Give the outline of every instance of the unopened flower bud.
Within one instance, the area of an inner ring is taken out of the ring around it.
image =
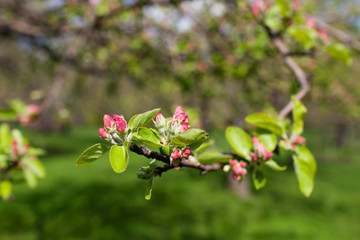
[[[314,19],[315,18],[308,18],[306,21],[306,25],[311,29],[315,30],[316,28],[316,23]]]
[[[164,128],[165,124],[165,120],[164,116],[160,113],[159,113],[157,114],[156,114],[154,122],[155,122],[156,129],[157,128]]]
[[[239,181],[241,178],[240,176],[236,175],[232,175],[232,178],[235,180]]]
[[[295,144],[299,144],[304,145],[306,144],[306,139],[302,137],[298,136],[296,138],[295,136],[294,142]]]
[[[38,115],[40,112],[40,106],[39,106],[35,104],[30,104],[28,105],[27,105],[25,110],[27,110],[25,111],[31,115]]]
[[[257,157],[255,153],[251,153],[250,155],[252,159],[252,160],[257,161]]]
[[[108,135],[105,129],[103,128],[99,128],[99,131],[100,135],[103,139],[107,139]]]
[[[171,158],[174,160],[181,157],[181,152],[178,150],[175,151],[171,154]]]
[[[103,118],[104,122],[104,127],[107,129],[111,129],[113,124],[115,124],[115,123],[114,119],[110,116],[106,114],[105,114]]]
[[[183,158],[188,159],[189,155],[190,157],[191,152],[188,147],[187,149],[186,147],[186,149],[183,153]]]
[[[115,120],[116,128],[117,131],[121,133],[124,133],[126,129],[127,125],[127,124],[123,116],[115,115],[113,115],[113,119]]]
[[[242,169],[237,165],[233,166],[232,165],[232,170],[236,175],[240,175],[240,173]]]
[[[245,176],[247,172],[247,170],[246,169],[242,169],[239,174],[241,176]]]
[[[231,166],[235,166],[236,165],[238,161],[234,159],[232,160],[230,160],[229,163]]]
[[[260,143],[260,142],[259,138],[254,136],[253,138],[252,136],[252,141],[253,145],[255,145],[259,143]]]
[[[229,172],[231,168],[230,165],[224,165],[223,168],[224,173],[225,172]]]
[[[239,162],[241,163],[239,163],[241,168],[245,168],[247,166],[246,162],[242,161]]]

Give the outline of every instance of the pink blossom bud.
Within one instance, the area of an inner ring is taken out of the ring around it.
[[[183,122],[185,124],[189,124],[189,119],[188,115],[186,115]]]
[[[190,157],[191,152],[187,147],[183,153],[183,158],[188,159],[189,155]]]
[[[127,125],[125,119],[124,120],[123,116],[115,115],[113,115],[113,117],[115,121],[117,131],[121,133],[124,133],[126,129]]]
[[[247,171],[246,169],[242,169],[239,174],[241,176],[242,176],[246,175]]]
[[[157,113],[155,117],[155,122],[162,122],[162,121],[164,118],[162,114],[161,113]]]
[[[255,153],[251,153],[250,155],[252,159],[252,160],[257,161],[257,157]]]
[[[238,161],[234,159],[229,161],[229,165],[234,166],[238,163]]]
[[[188,124],[186,124],[182,123],[180,127],[180,131],[183,132],[187,131],[189,128]]]
[[[253,145],[257,145],[256,144],[260,143],[259,138],[254,136],[253,138],[252,136],[252,141]]]
[[[251,10],[254,16],[256,17],[260,14],[260,10],[258,6],[254,4],[251,8]]]
[[[273,157],[273,153],[269,151],[266,151],[265,153],[264,160],[268,160],[272,158]]]
[[[175,109],[174,115],[183,114],[185,114],[185,112],[182,108],[181,106],[177,106]]]
[[[103,128],[99,128],[99,132],[100,134],[103,139],[107,139],[108,135],[105,129]]]
[[[18,154],[18,142],[16,140],[12,140],[11,144],[12,148],[12,152],[15,154]]]
[[[114,119],[110,116],[106,114],[105,114],[103,118],[104,122],[104,127],[108,129],[112,128],[112,125],[116,123],[115,122]]]
[[[242,161],[240,161],[240,166],[241,168],[245,168],[247,166],[246,162]]]
[[[294,142],[295,144],[299,144],[304,145],[306,144],[306,139],[302,137],[298,136],[296,138],[295,136]]]
[[[30,114],[31,115],[38,115],[40,112],[40,106],[39,106],[35,104],[30,104],[26,106],[26,112]]]
[[[236,175],[232,175],[232,178],[235,180],[239,181],[241,178],[240,176]]]
[[[306,25],[311,29],[315,30],[316,28],[316,23],[314,18],[308,18],[306,21]]]
[[[242,170],[238,165],[234,165],[233,167],[232,165],[232,171],[235,173],[233,174],[240,175],[241,170]]]
[[[174,160],[180,158],[181,156],[181,152],[178,150],[174,151],[171,155],[171,158]]]

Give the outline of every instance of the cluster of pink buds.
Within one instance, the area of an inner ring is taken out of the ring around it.
[[[21,124],[25,126],[28,125],[35,119],[39,116],[41,110],[39,105],[34,104],[30,104],[25,107],[25,112],[16,116],[16,120],[20,122]]]
[[[232,176],[234,180],[241,180],[241,178],[245,176],[247,172],[246,166],[247,166],[246,162],[242,161],[238,161],[234,159],[232,160],[230,160],[228,165],[225,165],[223,168],[224,171],[227,172],[231,170],[233,174]]]
[[[177,106],[175,109],[174,115],[172,120],[170,122],[171,126],[173,129],[175,133],[188,131],[187,130],[189,129],[189,119],[188,115],[186,115],[184,110],[183,110],[181,106]]]
[[[189,148],[187,148],[184,150],[174,149],[173,153],[171,155],[172,163],[174,166],[178,165],[178,160],[184,159],[188,159],[192,152],[191,152]]]
[[[263,144],[261,144],[258,137],[253,137],[252,140],[254,152],[253,151],[250,155],[253,163],[255,164],[258,160],[262,160],[266,161],[271,159],[273,157],[273,153],[267,150]]]
[[[118,143],[122,144],[124,140],[123,138],[126,130],[127,128],[127,124],[123,116],[115,115],[112,117],[106,114],[105,114],[103,118],[104,124],[104,128],[99,128],[99,132],[102,138],[108,141],[114,141],[114,143]]]
[[[12,140],[11,145],[11,150],[12,154],[16,156],[23,155],[27,152],[30,147],[30,145],[28,144],[23,145],[18,143],[18,141],[14,140]]]
[[[308,18],[306,21],[306,25],[311,29],[316,31],[320,37],[325,43],[329,43],[330,42],[330,38],[328,34],[325,30],[321,29],[320,30],[317,26],[314,18]]]
[[[251,10],[253,14],[255,17],[259,16],[261,12],[265,12],[266,10],[270,8],[271,4],[270,3],[266,3],[262,0],[255,0],[251,7]]]
[[[292,142],[291,145],[294,149],[296,146],[297,145],[305,145],[306,143],[306,139],[300,136],[296,136]]]

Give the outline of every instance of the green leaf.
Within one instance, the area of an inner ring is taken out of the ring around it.
[[[12,110],[1,110],[0,113],[0,120],[3,121],[11,121],[15,120],[16,116],[16,113]]]
[[[6,124],[1,124],[0,127],[0,149],[2,149],[4,150],[9,148],[11,143],[11,139],[10,130],[9,126]]]
[[[29,187],[32,188],[36,187],[37,183],[37,179],[35,175],[35,174],[30,171],[26,169],[23,170],[24,177]]]
[[[204,142],[208,137],[208,135],[204,130],[196,128],[192,128],[175,136],[171,137],[171,143],[176,146],[186,146],[194,144],[200,144]],[[200,145],[196,146],[199,147],[199,146]]]
[[[227,163],[233,158],[232,155],[229,155],[223,154],[215,150],[211,150],[200,154],[198,157],[199,162],[202,164],[206,164],[221,163]]]
[[[261,128],[268,130],[276,134],[281,136],[283,133],[282,128],[278,122],[278,120],[274,118],[267,114],[263,113],[255,113],[247,116],[245,120],[248,123],[258,127]]]
[[[293,117],[292,134],[297,135],[301,135],[301,134],[303,131],[304,122],[303,121],[303,117],[307,111],[304,105],[298,100],[297,100],[295,96],[292,96],[293,105],[293,109],[292,113]]]
[[[168,146],[163,146],[159,148],[161,149],[160,150],[161,154],[168,156],[170,156],[171,152],[170,150],[172,149]]]
[[[214,145],[215,142],[214,139],[210,139],[210,140],[201,144],[196,150],[197,153],[200,153],[204,151]]]
[[[283,171],[287,169],[287,167],[285,166],[281,166],[277,164],[278,163],[271,159],[264,162],[265,165],[273,170],[278,171]]]
[[[154,119],[156,114],[159,113],[160,109],[161,108],[157,108],[150,111],[148,111],[144,113],[138,114],[132,117],[128,125],[131,129],[132,132],[136,132],[138,128],[144,126],[148,123],[153,119]]]
[[[269,133],[265,133],[258,135],[259,140],[265,147],[268,151],[274,151],[277,145],[277,138],[275,134]]]
[[[98,143],[94,145],[85,150],[79,157],[76,161],[76,166],[85,166],[96,160],[109,150],[108,146],[102,143]]]
[[[226,138],[230,145],[233,151],[238,155],[248,160],[250,160],[250,155],[252,147],[253,147],[251,137],[241,129],[237,127],[231,126],[226,129]]]
[[[23,161],[24,165],[25,169],[26,169],[31,172],[36,176],[40,178],[44,178],[46,174],[45,171],[45,169],[43,165],[38,159],[34,158],[27,158]]]
[[[153,185],[154,181],[154,177],[152,177],[147,183],[145,189],[145,198],[146,200],[150,200],[151,198]]]
[[[158,132],[154,129],[144,128],[145,127],[140,127],[138,130],[137,135],[134,135],[135,138],[136,136],[136,140],[151,147],[160,147],[162,146],[161,142],[161,138]]]
[[[17,129],[13,129],[11,132],[12,137],[20,146],[24,144],[24,139],[22,133]]]
[[[315,30],[309,28],[305,26],[292,25],[294,26],[290,26],[287,30],[287,33],[295,39],[301,43],[302,43],[305,49],[309,49],[313,47],[315,45],[317,37],[318,36]]]
[[[298,146],[297,149],[297,154],[293,155],[295,171],[301,192],[308,198],[311,194],[313,190],[314,184],[314,177],[316,170],[316,163],[314,158],[311,152],[304,146]]]
[[[265,186],[266,182],[266,179],[264,174],[263,171],[256,167],[253,171],[253,172],[252,176],[254,185],[256,190],[258,190]]]
[[[0,183],[0,194],[4,200],[10,199],[8,198],[11,196],[12,190],[12,185],[10,181],[6,180],[5,180]]]
[[[327,52],[333,57],[338,60],[343,62],[349,65],[352,63],[351,55],[348,49],[342,44],[338,43],[334,43],[327,46],[326,47]]]
[[[25,113],[25,110],[26,106],[24,102],[18,99],[14,99],[16,100],[13,100],[9,102],[9,106],[17,113]]]
[[[129,156],[128,149],[129,143],[125,142],[123,146],[113,145],[110,150],[110,162],[113,169],[116,173],[121,173],[125,171],[128,165]]]

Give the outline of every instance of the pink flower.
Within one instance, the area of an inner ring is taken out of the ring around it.
[[[171,158],[174,160],[180,158],[181,156],[181,152],[178,150],[174,151],[171,155]]]
[[[116,128],[118,132],[123,133],[125,132],[127,125],[127,124],[123,116],[115,115],[113,115],[113,119],[115,120]]]
[[[107,139],[108,135],[105,129],[103,128],[99,128],[99,132],[100,134],[103,139]]]
[[[113,124],[115,124],[115,123],[114,119],[110,116],[106,114],[105,114],[103,118],[104,122],[104,127],[107,129],[111,129]]]
[[[247,166],[246,162],[242,161],[239,162],[241,163],[239,163],[241,168],[245,168]]]
[[[191,152],[187,147],[183,153],[183,158],[188,159],[189,155],[190,157]]]
[[[41,111],[40,106],[39,106],[35,104],[30,104],[26,106],[26,112],[30,114],[31,115],[38,115],[40,112]]]
[[[253,138],[252,136],[252,141],[253,145],[257,145],[256,144],[260,143],[259,138],[254,136]]]
[[[229,165],[233,166],[237,164],[238,162],[238,161],[234,159],[229,161]]]

